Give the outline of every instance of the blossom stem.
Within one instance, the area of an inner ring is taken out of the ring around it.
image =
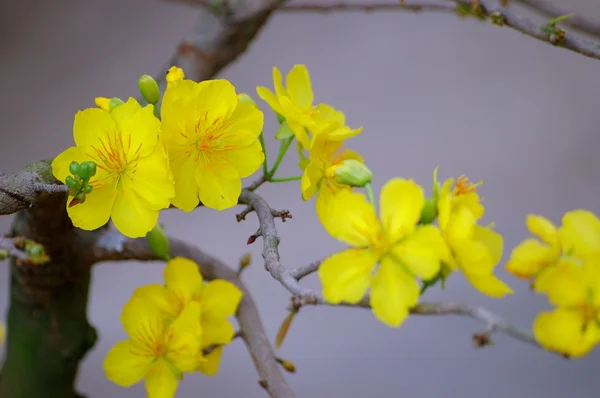
[[[277,183],[293,181],[297,181],[302,179],[302,178],[301,174],[300,176],[293,176],[281,178],[272,178],[268,181],[272,183]]]
[[[263,132],[259,135],[259,141],[261,145],[263,153],[264,153],[264,161],[262,165],[263,173],[266,177],[268,174],[268,163],[266,147]]]
[[[374,206],[375,206],[375,202],[374,195],[371,183],[367,183],[365,186],[365,188],[369,202]]]
[[[281,142],[279,152],[272,169],[271,170],[267,175],[267,181],[271,181],[272,178],[275,174],[279,166],[291,144],[293,141],[294,137],[289,137]]]

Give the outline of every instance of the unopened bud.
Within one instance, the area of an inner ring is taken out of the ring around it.
[[[242,93],[238,95],[238,100],[241,102],[251,104],[256,106],[256,102],[247,94],[246,93]]]
[[[156,81],[149,75],[145,74],[140,77],[138,81],[138,85],[140,92],[146,101],[150,104],[156,104],[160,99],[160,90],[158,85]]]
[[[5,249],[0,249],[0,261],[5,260],[7,259],[9,254],[7,250]]]
[[[115,97],[111,99],[109,103],[109,111],[111,111],[116,107],[125,103],[119,98]]]
[[[247,267],[251,264],[251,255],[250,253],[246,253],[240,258],[239,263],[238,274],[239,274]]]
[[[279,358],[276,358],[277,362],[287,371],[290,373],[294,373],[296,372],[296,368],[293,362],[292,361]]]
[[[27,254],[34,257],[38,257],[43,255],[44,253],[44,247],[38,244],[32,244],[34,245],[27,246],[26,250]]]
[[[437,200],[434,196],[429,198],[426,198],[424,206],[421,213],[420,223],[425,225],[433,223],[437,217]]]
[[[436,166],[433,171],[432,176],[432,190],[433,196],[436,201],[439,197],[440,192],[442,187],[440,182],[439,182],[437,178],[437,174],[439,167],[440,166]]]
[[[161,258],[168,261],[169,257],[169,244],[168,239],[164,233],[164,232],[159,224],[156,224],[154,228],[147,234],[148,243],[153,253],[156,257]]]
[[[338,165],[334,166],[333,173],[336,177],[336,181],[340,184],[347,185],[353,187],[364,187],[372,181],[372,174],[366,165],[355,159],[346,159]]]
[[[184,79],[185,75],[184,70],[176,66],[171,66],[167,72],[166,76],[166,80],[168,85],[174,82]]]

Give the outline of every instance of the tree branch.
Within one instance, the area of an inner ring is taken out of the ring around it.
[[[227,280],[235,284],[243,293],[243,298],[240,304],[236,315],[240,328],[241,336],[244,341],[251,356],[260,378],[260,385],[264,387],[271,397],[284,398],[293,398],[295,395],[288,385],[282,373],[256,307],[248,290],[235,271],[218,259],[196,248],[176,239],[169,239],[171,255],[189,258],[197,263],[204,278],[208,280],[217,279]],[[89,264],[104,261],[139,260],[145,261],[158,260],[153,254],[145,239],[129,239],[114,231],[107,230],[87,234],[87,243],[82,246]]]

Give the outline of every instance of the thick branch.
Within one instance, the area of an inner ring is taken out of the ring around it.
[[[287,384],[276,359],[275,354],[262,324],[257,308],[251,297],[250,293],[235,271],[230,268],[218,259],[196,248],[176,239],[170,239],[170,255],[190,258],[198,264],[203,275],[207,280],[216,279],[224,279],[233,283],[243,291],[243,298],[238,309],[237,317],[243,339],[253,360],[263,386],[271,397],[290,398],[296,396]],[[102,231],[92,235],[87,245],[86,256],[89,264],[101,261],[140,260],[158,260],[154,256],[145,239],[128,239],[114,231]]]

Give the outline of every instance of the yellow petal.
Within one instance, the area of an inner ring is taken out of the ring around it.
[[[295,65],[286,76],[286,86],[289,97],[296,105],[302,109],[308,109],[312,104],[314,98],[309,73],[305,65]]]
[[[145,385],[148,396],[148,398],[174,398],[178,387],[178,381],[170,366],[167,361],[161,359],[155,362],[145,380]]]
[[[488,248],[493,264],[495,265],[499,263],[502,257],[503,251],[503,238],[500,234],[488,227],[484,227],[477,225],[474,228],[474,239],[484,244]]]
[[[231,282],[223,280],[213,280],[207,284],[201,294],[200,299],[202,306],[202,312],[204,316],[225,318],[234,315],[241,300],[243,295],[241,290]]]
[[[205,375],[210,376],[214,376],[218,372],[223,350],[223,346],[216,346],[208,355],[204,356],[205,361],[199,361],[198,363],[197,370]]]
[[[197,207],[199,203],[198,190],[198,185],[195,181],[196,169],[196,164],[191,157],[187,156],[184,150],[174,150],[169,153],[171,169],[173,174],[175,195],[171,200],[171,203],[178,208],[187,212],[191,211]]]
[[[194,296],[200,293],[203,287],[203,279],[196,263],[186,258],[180,257],[175,257],[168,262],[164,270],[164,279],[166,288],[178,297],[180,301],[184,305],[191,301]]]
[[[228,151],[223,153],[224,157],[237,171],[242,179],[248,177],[257,171],[261,166],[265,158],[260,141],[254,141],[253,143],[245,147]]]
[[[262,86],[258,86],[256,90],[257,95],[262,99],[271,107],[274,112],[281,114],[284,113],[279,103],[277,96],[267,88]]]
[[[335,156],[334,162],[341,162],[345,160],[355,160],[360,162],[364,164],[364,161],[361,155],[356,152],[353,151],[346,148],[342,150]]]
[[[539,292],[546,293],[550,302],[555,305],[560,306],[574,306],[586,304],[588,296],[588,283],[584,270],[579,263],[573,259],[565,258],[559,261],[555,266],[548,268],[539,274],[534,283],[534,289]]]
[[[232,149],[246,147],[255,143],[263,129],[264,115],[260,109],[250,103],[239,102],[231,116],[219,129],[219,138],[223,141],[222,148]]]
[[[74,226],[81,229],[90,231],[98,228],[106,224],[110,217],[117,194],[117,185],[116,181],[108,181],[105,185],[93,188],[92,192],[86,195],[85,202],[69,207],[72,196],[67,202],[67,212]]]
[[[339,141],[342,140],[346,140],[358,135],[362,132],[363,128],[353,129],[347,126],[343,126],[331,124],[317,134],[321,136],[323,139]]]
[[[331,303],[336,304],[343,302],[357,303],[363,298],[371,281],[371,274],[377,261],[377,255],[368,250],[358,249],[349,249],[335,254],[324,260],[319,268],[318,273],[323,289],[324,299]]]
[[[513,290],[502,281],[492,274],[488,274],[483,276],[473,276],[465,271],[465,276],[470,283],[479,291],[484,294],[491,297],[498,298],[503,297],[508,294],[512,294]]]
[[[170,200],[175,194],[173,177],[169,167],[169,160],[164,150],[163,146],[159,144],[149,156],[142,157],[138,160],[135,168],[135,172],[131,177],[130,182],[138,194],[148,205],[151,209],[158,210],[168,208],[170,204]]]
[[[151,208],[147,201],[141,197],[138,191],[135,182],[127,177],[122,177],[120,181],[120,186],[118,190],[112,211],[112,220],[116,228],[124,235],[131,238],[145,237],[148,232],[152,230],[157,223],[159,214],[159,210]]]
[[[73,130],[74,139],[76,146],[84,148],[93,145],[98,145],[100,137],[105,137],[106,133],[116,131],[116,126],[114,121],[108,112],[99,108],[89,108],[82,111],[78,111],[75,116]]]
[[[132,341],[142,343],[150,350],[151,347],[155,347],[162,341],[165,329],[164,320],[160,309],[151,303],[146,302],[141,298],[134,295],[130,299],[124,306],[120,317],[122,325]]]
[[[419,293],[419,286],[415,278],[407,273],[403,268],[388,257],[385,257],[382,261],[378,270],[373,279],[371,287],[370,303],[374,314],[380,321],[389,326],[398,328],[409,314],[409,309],[418,303]]]
[[[447,223],[445,233],[449,244],[452,247],[459,242],[464,241],[469,241],[474,239],[475,228],[477,220],[471,211],[470,211],[465,207],[461,206],[453,210]]]
[[[273,67],[272,74],[272,76],[275,92],[278,97],[283,96],[287,96],[288,94],[282,84],[283,79],[280,71],[277,67]]]
[[[444,241],[438,228],[430,225],[419,228],[412,234],[393,247],[392,252],[401,262],[409,268],[412,273],[425,280],[433,278],[440,270],[440,259],[448,257],[448,249]]]
[[[140,355],[130,341],[121,341],[112,347],[105,358],[103,364],[103,368],[107,379],[123,387],[129,387],[140,381],[148,372],[155,358],[151,356]]]
[[[196,366],[197,356],[200,349],[202,332],[201,328],[200,319],[201,310],[200,305],[196,302],[192,301],[185,306],[178,317],[171,324],[166,332],[167,358],[180,372],[193,372]]]
[[[54,158],[51,164],[53,174],[56,179],[61,182],[65,183],[66,177],[71,175],[72,176],[69,170],[69,166],[73,161],[77,161],[79,163],[90,160],[85,154],[81,148],[75,147],[70,147],[58,155]]]
[[[309,200],[317,191],[319,187],[320,182],[323,177],[322,169],[318,163],[311,161],[305,169],[302,176],[301,184],[302,196],[304,200]]]
[[[375,213],[373,206],[368,203],[364,195],[347,190],[341,190],[332,195],[324,194],[322,205],[326,205],[327,209],[320,212],[319,217],[326,231],[333,237],[354,247],[365,247],[377,241],[381,238],[381,224]]]
[[[173,293],[169,291],[162,285],[157,283],[139,287],[135,289],[134,294],[149,305],[155,306],[161,313],[165,317],[176,317],[182,309],[182,302]]]
[[[584,210],[573,210],[565,214],[563,218],[563,225],[561,229],[561,237],[569,244],[573,255],[577,256],[586,257],[591,255],[600,256],[600,220],[591,212]]]
[[[551,350],[573,357],[580,357],[588,353],[600,340],[600,331],[597,325],[593,322],[586,325],[583,315],[579,311],[559,308],[551,312],[543,312],[538,315],[534,322],[533,329],[536,339],[545,347]]]
[[[297,122],[293,119],[288,119],[287,121],[288,125],[294,134],[294,135],[303,148],[310,149],[310,145],[311,145],[305,125]]]
[[[451,186],[453,182],[453,179],[447,179],[443,184],[440,190],[438,201],[438,223],[445,236],[446,235],[451,217],[453,208],[452,203],[452,195],[450,191]]]
[[[239,102],[234,86],[228,81],[224,79],[216,79],[212,80],[207,80],[197,83],[197,89],[194,100],[198,108],[209,112],[204,113],[206,125],[211,125],[218,120],[228,120],[234,112]],[[254,113],[261,113],[259,109],[249,104],[244,104],[250,106]]]
[[[559,243],[558,234],[557,230],[553,223],[544,217],[537,215],[532,214],[527,216],[526,221],[527,227],[531,233],[537,236],[544,242],[552,246],[558,247]]]
[[[212,159],[206,159],[196,170],[195,179],[198,187],[199,197],[204,206],[217,210],[222,210],[230,208],[237,204],[242,187],[241,179],[236,169],[228,162],[224,161],[217,163]]]
[[[121,142],[127,154],[127,159],[132,160],[139,156],[143,157],[153,152],[158,141],[158,135],[160,128],[160,121],[154,116],[154,105],[148,105],[142,108],[135,98],[130,98],[127,102],[114,108],[111,113],[121,134]]]
[[[528,238],[522,242],[512,250],[511,256],[505,267],[507,271],[518,277],[528,279],[533,277],[546,267],[552,264],[558,259],[551,247],[533,238]]]
[[[217,344],[226,344],[230,343],[235,333],[233,325],[226,318],[208,317],[203,314],[201,317],[202,337],[202,342],[203,346],[207,346]]]
[[[424,192],[422,188],[413,181],[397,178],[388,181],[381,190],[380,205],[381,220],[385,231],[391,241],[394,242],[412,233],[415,229],[417,223],[420,218],[422,209],[424,205]]]

